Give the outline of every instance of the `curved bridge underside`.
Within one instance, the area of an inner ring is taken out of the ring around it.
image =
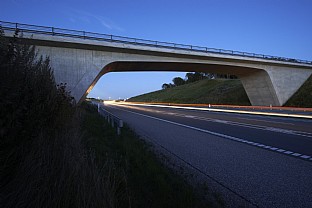
[[[50,57],[52,67],[54,71],[55,78],[58,83],[66,83],[73,95],[77,101],[82,101],[91,90],[100,77],[109,72],[142,71],[180,71],[191,72],[195,71],[206,72],[220,73],[236,75],[240,78],[250,100],[253,105],[266,105],[281,106],[293,95],[308,78],[312,73],[312,66],[307,64],[297,63],[289,63],[278,61],[218,54],[154,47],[121,43],[117,43],[89,40],[77,39],[69,37],[48,36],[41,34],[24,34],[23,39],[26,42],[37,46],[38,52],[41,55]],[[5,36],[11,37],[12,33]]]

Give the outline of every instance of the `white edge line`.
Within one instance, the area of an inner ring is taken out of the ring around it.
[[[118,109],[120,110],[135,114],[152,119],[161,121],[175,125],[180,126],[187,128],[210,134],[216,136],[222,137],[227,139],[242,143],[247,143],[251,145],[251,146],[255,146],[262,149],[269,149],[274,151],[275,152],[282,153],[286,155],[290,155],[302,158],[302,159],[312,161],[312,157],[308,155],[305,155],[298,153],[289,154],[288,152],[292,152],[287,150],[277,148],[254,142],[239,138],[211,131],[195,127],[183,124],[178,123],[171,121],[155,117],[131,111],[123,109]],[[306,157],[301,157],[304,156]]]
[[[187,107],[179,106],[173,106],[159,105],[143,104],[125,103],[119,103],[116,105],[134,105],[152,107],[171,108],[181,109],[200,110],[204,111],[221,112],[235,113],[246,114],[260,115],[275,116],[285,117],[300,118],[305,118],[312,119],[312,116],[308,115],[291,114],[273,113],[261,112],[251,111],[233,110],[222,109],[206,108]]]

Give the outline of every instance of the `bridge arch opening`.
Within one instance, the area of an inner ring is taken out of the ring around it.
[[[185,73],[190,72],[200,72],[220,74],[225,74],[236,75],[241,81],[249,98],[251,97],[254,99],[259,99],[259,97],[252,97],[254,93],[247,93],[252,88],[251,84],[256,88],[262,85],[262,88],[265,87],[268,89],[265,91],[270,93],[269,86],[271,84],[267,73],[263,70],[259,69],[227,65],[213,64],[194,63],[180,62],[145,62],[139,61],[116,61],[108,64],[104,67],[98,75],[89,86],[84,95],[84,99],[89,93],[101,77],[111,72],[160,72],[164,73],[169,72],[183,72],[185,77]],[[255,84],[254,81],[251,83],[247,81],[251,76],[259,76],[259,74],[262,74],[264,81],[263,80]],[[245,85],[249,85],[247,91]],[[161,84],[158,88],[161,89]],[[146,76],[150,76],[147,73]],[[266,94],[262,96],[267,96]],[[170,78],[173,79],[174,77]]]

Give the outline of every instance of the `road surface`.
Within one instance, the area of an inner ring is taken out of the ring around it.
[[[208,182],[225,190],[222,198],[231,198],[233,206],[243,205],[249,207],[312,207],[312,119],[300,119],[230,113],[215,112],[177,108],[109,103],[103,107],[119,117],[140,135],[165,149],[206,176]],[[240,200],[235,201],[235,197]]]

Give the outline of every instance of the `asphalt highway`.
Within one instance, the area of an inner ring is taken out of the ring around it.
[[[304,119],[231,113],[213,112],[202,110],[178,108],[137,105],[131,105],[123,103],[105,103],[104,108],[119,117],[140,135],[161,146],[202,173],[207,176],[207,180],[213,179],[213,181],[222,186],[218,191],[225,189],[223,196],[225,198],[230,195],[235,195],[244,202],[235,201],[235,196],[230,206],[265,207],[312,207],[312,119]]]

